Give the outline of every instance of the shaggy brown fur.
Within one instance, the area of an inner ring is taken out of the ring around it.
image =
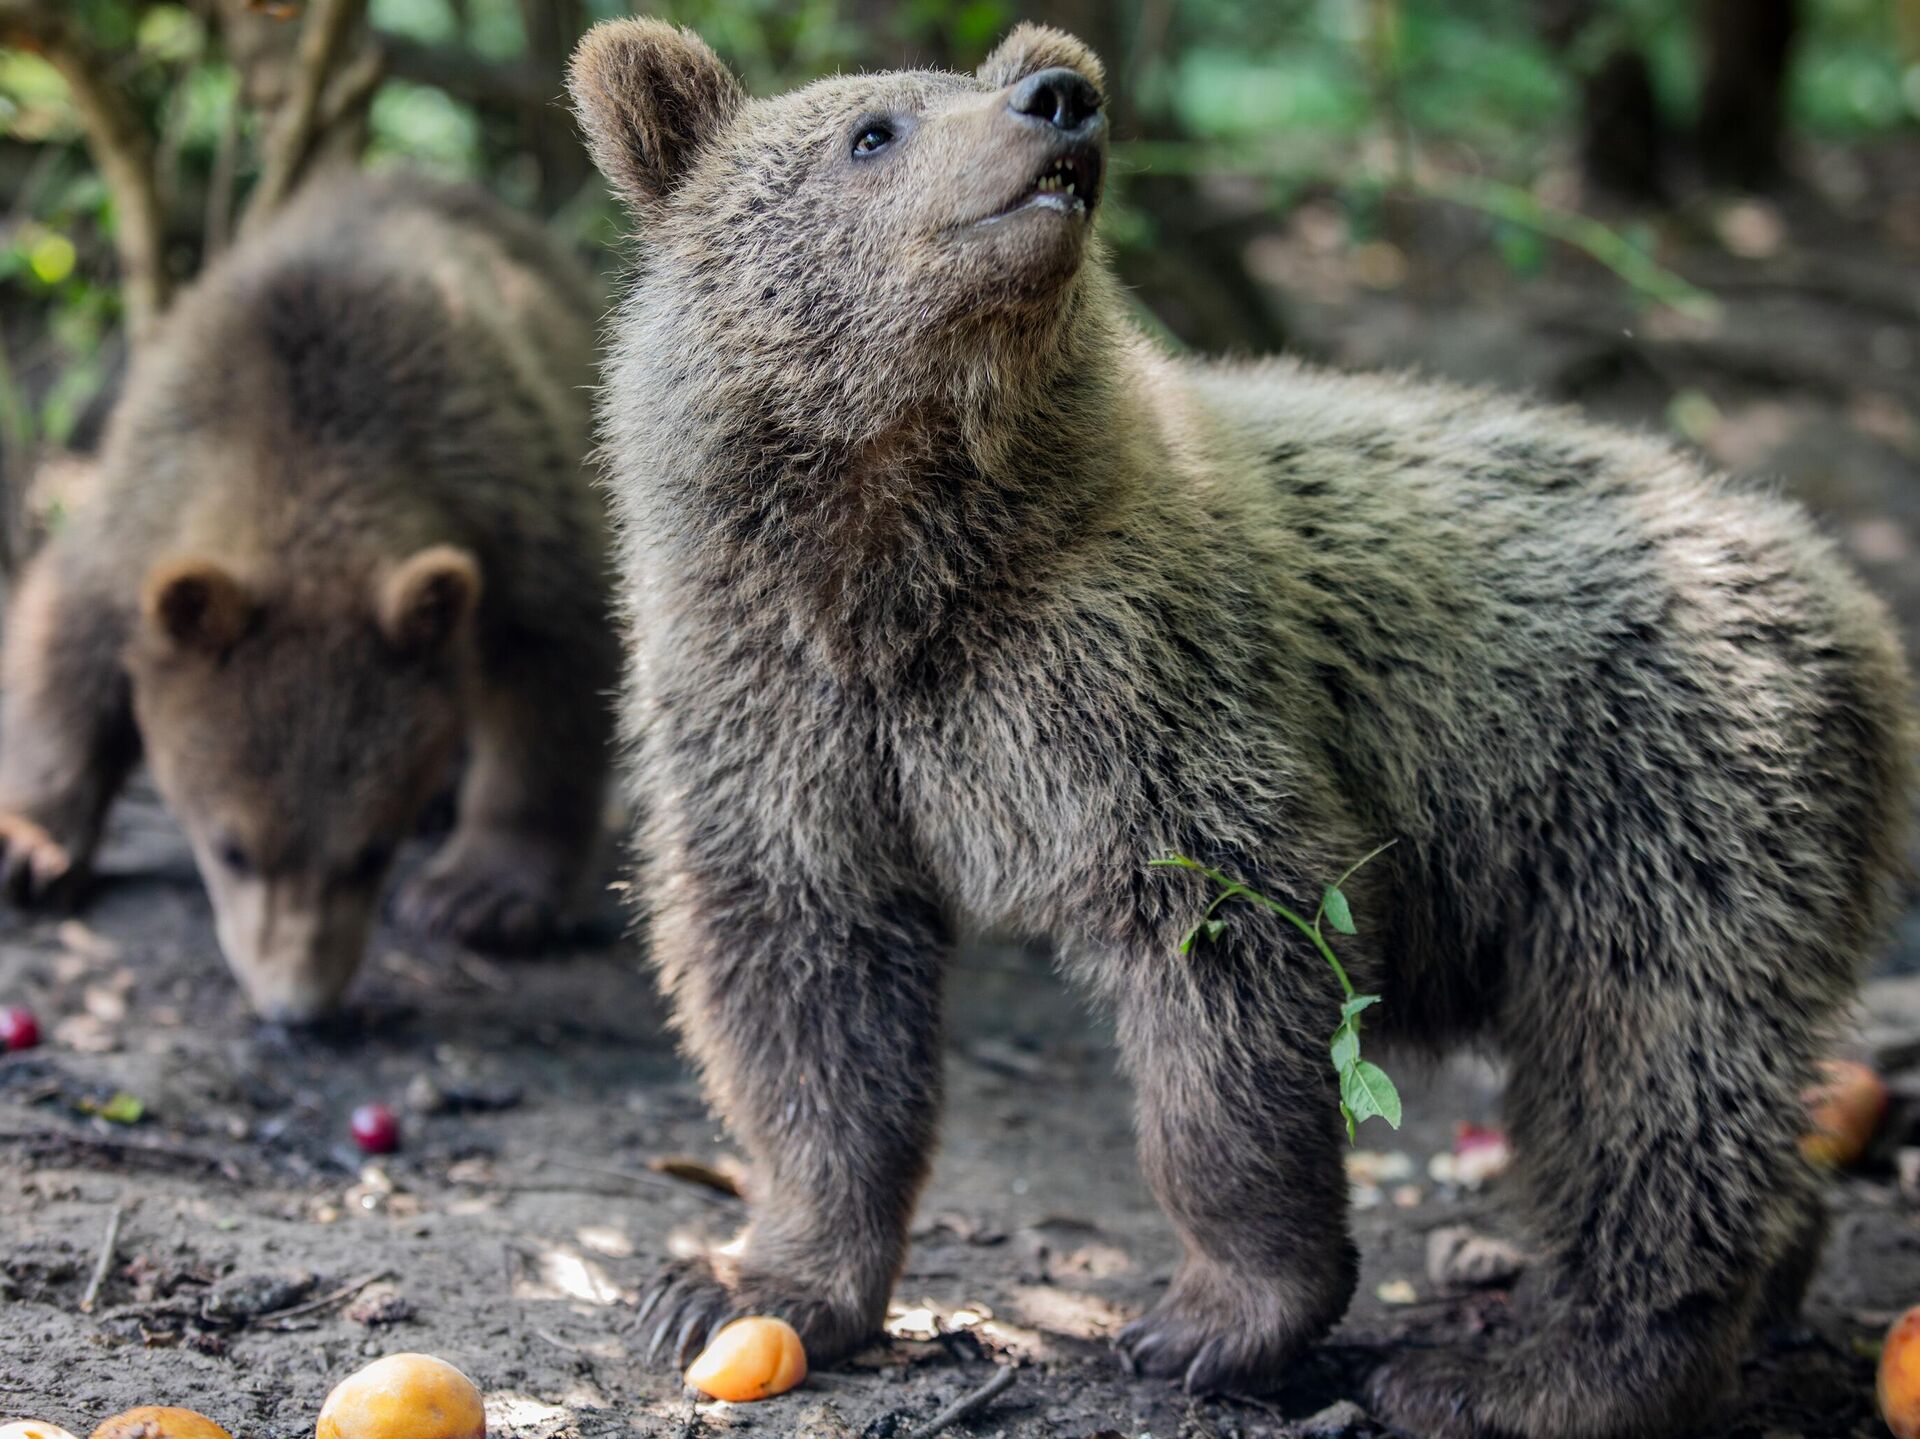
[[[1883,617],[1794,508],[1728,488],[1667,446],[1471,391],[1273,363],[1230,366],[1168,360],[1133,334],[1083,213],[1035,183],[1064,157],[1091,201],[1103,158],[1096,61],[1068,36],[1022,27],[975,77],[914,72],[828,80],[774,100],[746,100],[697,38],[641,20],[596,29],[577,54],[573,88],[601,166],[641,207],[645,245],[618,321],[602,420],[621,524],[633,652],[629,707],[656,959],[714,1099],[754,1159],[754,1220],[738,1258],[671,1270],[646,1300],[657,1348],[684,1357],[730,1312],[784,1313],[825,1361],[873,1334],[897,1271],[939,1104],[940,964],[958,935],[992,929],[1052,937],[1070,971],[1111,1001],[1138,1096],[1142,1162],[1187,1251],[1167,1296],[1120,1341],[1131,1365],[1202,1390],[1272,1381],[1343,1313],[1355,1279],[1328,1041],[1340,997],[1324,964],[1291,932],[1246,913],[1188,959],[1175,946],[1208,897],[1194,877],[1145,867],[1177,849],[1302,903],[1378,840],[1400,843],[1353,882],[1367,931],[1342,951],[1386,1028],[1433,1044],[1477,1040],[1509,1055],[1523,1201],[1544,1255],[1526,1339],[1484,1364],[1441,1354],[1397,1358],[1377,1380],[1383,1414],[1416,1433],[1562,1438],[1664,1431],[1726,1383],[1762,1302],[1791,1303],[1818,1226],[1812,1183],[1795,1151],[1800,1089],[1875,930],[1906,804],[1905,675]]]
[[[481,195],[405,179],[327,183],[185,295],[115,409],[96,496],[32,563],[9,614],[0,772],[0,827],[7,889],[19,900],[73,893],[115,792],[141,750],[188,836],[214,901],[222,947],[259,1011],[276,1019],[309,1020],[333,1004],[356,968],[390,857],[464,743],[469,756],[454,835],[398,897],[403,920],[474,943],[525,944],[550,928],[589,861],[608,767],[617,646],[610,632],[606,523],[584,472],[596,302],[589,279],[546,236]]]

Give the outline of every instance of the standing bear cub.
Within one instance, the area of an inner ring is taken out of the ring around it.
[[[258,1012],[277,1021],[310,1021],[335,1003],[360,960],[389,860],[464,749],[466,763],[453,835],[398,896],[403,921],[474,944],[528,944],[553,924],[591,860],[610,760],[611,688],[618,676],[604,512],[585,472],[597,308],[590,279],[540,231],[479,193],[406,179],[327,181],[207,273],[140,356],[109,426],[95,492],[30,565],[8,613],[0,726],[0,875],[16,900],[72,895],[84,874],[110,803],[140,753],[186,833],[213,901],[220,945]]]
[[[1755,1320],[1796,1303],[1822,1230],[1814,1183],[1796,1152],[1801,1087],[1871,942],[1896,858],[1909,778],[1902,661],[1881,613],[1793,507],[1731,490],[1671,448],[1474,392],[1275,363],[1220,365],[1165,358],[1135,333],[1092,231],[1106,165],[1102,66],[1070,36],[1023,26],[973,75],[920,72],[833,78],[772,100],[752,99],[699,39],[655,21],[617,21],[591,32],[575,58],[572,89],[595,155],[645,233],[601,400],[633,635],[629,706],[654,952],[689,1047],[753,1163],[754,1219],[737,1254],[667,1271],[644,1305],[656,1350],[684,1356],[731,1313],[784,1314],[822,1362],[874,1335],[900,1264],[940,1097],[940,968],[956,937],[991,929],[1052,937],[1065,966],[1115,1007],[1146,1171],[1185,1248],[1169,1290],[1119,1341],[1132,1367],[1207,1391],[1271,1383],[1343,1314],[1355,1282],[1329,1039],[1341,994],[1300,937],[1249,917],[1183,958],[1177,946],[1208,897],[1197,875],[1147,865],[1171,849],[1300,902],[1381,841],[1399,841],[1353,882],[1378,928],[1342,949],[1383,1030],[1433,1045],[1472,1041],[1509,1055],[1521,1201],[1539,1253],[1523,1338],[1480,1360],[1441,1351],[1395,1357],[1374,1380],[1381,1415],[1414,1434],[1562,1439],[1670,1430],[1730,1382]]]

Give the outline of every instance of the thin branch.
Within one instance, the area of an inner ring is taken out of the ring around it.
[[[81,1313],[91,1315],[97,1302],[99,1294],[110,1271],[117,1247],[124,1215],[123,1206],[116,1203],[111,1211],[101,1249],[95,1266],[78,1306]]]
[[[325,135],[343,125],[356,122],[364,114],[387,73],[387,58],[378,47],[367,47],[344,65],[326,92],[318,133]]]
[[[1224,152],[1180,141],[1130,141],[1115,148],[1122,162],[1147,171],[1171,174],[1217,173],[1299,180],[1324,180],[1336,188],[1354,193],[1403,194],[1457,205],[1534,232],[1578,250],[1611,271],[1643,298],[1697,319],[1714,319],[1720,308],[1712,295],[1662,265],[1605,224],[1577,211],[1552,205],[1517,185],[1466,175],[1398,176],[1362,171],[1334,176],[1322,170],[1291,166],[1256,151]]]
[[[260,1315],[253,1321],[256,1325],[270,1327],[321,1311],[352,1298],[373,1284],[393,1277],[393,1270],[382,1269],[366,1275],[317,1298],[283,1309]]]
[[[242,100],[238,86],[226,105],[214,154],[207,194],[204,222],[204,249],[206,260],[210,261],[225,250],[230,240],[239,163]]]
[[[938,1413],[925,1424],[911,1430],[906,1439],[932,1439],[952,1425],[972,1415],[992,1402],[1014,1384],[1017,1371],[1010,1365],[998,1369],[985,1383]]]
[[[0,42],[39,53],[63,76],[86,135],[88,149],[113,201],[115,243],[130,338],[136,346],[150,334],[170,298],[171,286],[165,263],[165,220],[156,179],[153,140],[103,58],[91,46],[76,24],[52,7],[34,0],[0,0]]]
[[[279,209],[294,190],[311,155],[324,118],[323,99],[347,37],[365,10],[366,0],[311,0],[295,54],[288,90],[268,133],[262,172],[248,203],[241,231],[251,230]]]

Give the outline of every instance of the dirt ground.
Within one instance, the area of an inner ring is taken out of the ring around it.
[[[1499,1179],[1478,1190],[1439,1180],[1460,1123],[1498,1123],[1498,1073],[1469,1057],[1427,1070],[1394,1064],[1409,1110],[1399,1134],[1368,1124],[1352,1167],[1365,1275],[1349,1319],[1277,1395],[1197,1401],[1121,1373],[1108,1338],[1166,1284],[1176,1250],[1132,1163],[1127,1094],[1102,1027],[1032,954],[976,951],[955,966],[945,1138],[885,1346],[777,1401],[742,1407],[690,1402],[675,1379],[643,1368],[631,1296],[660,1256],[726,1238],[742,1216],[739,1201],[711,1186],[729,1152],[667,1036],[641,953],[612,904],[576,947],[510,965],[379,936],[345,1022],[315,1034],[262,1029],[225,973],[186,851],[150,796],[137,794],[116,813],[102,887],[78,921],[0,919],[0,1003],[31,1004],[50,1033],[41,1048],[0,1058],[0,1416],[38,1416],[83,1433],[110,1413],[143,1402],[197,1406],[245,1439],[305,1436],[330,1385],[372,1356],[402,1348],[442,1354],[483,1385],[496,1437],[749,1434],[904,1438],[1008,1364],[1015,1383],[951,1434],[1179,1438],[1379,1433],[1354,1401],[1368,1367],[1389,1345],[1498,1342],[1511,1325],[1502,1286],[1455,1292],[1429,1274],[1430,1235],[1460,1224],[1499,1234]],[[1356,250],[1331,204],[1314,201],[1254,241],[1258,269],[1287,294],[1304,348],[1353,364],[1396,364],[1525,387],[1639,424],[1681,417],[1705,449],[1742,474],[1775,475],[1809,500],[1920,637],[1920,231],[1914,154],[1864,159],[1842,194],[1833,175],[1776,211],[1690,215],[1683,265],[1726,297],[1722,319],[1708,330],[1635,314],[1610,276],[1570,263],[1523,284],[1494,262],[1476,225],[1439,208],[1390,214],[1381,238]],[[1836,1226],[1802,1325],[1765,1336],[1715,1436],[1874,1436],[1873,1351],[1889,1318],[1920,1298],[1920,1215],[1895,1184],[1893,1151],[1920,1132],[1920,979],[1920,909],[1882,960],[1852,1044],[1894,1077],[1897,1106],[1872,1160],[1831,1184]],[[350,1147],[349,1110],[376,1098],[403,1109],[404,1147],[371,1163]]]

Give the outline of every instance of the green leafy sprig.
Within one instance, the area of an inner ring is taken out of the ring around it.
[[[1330,1055],[1339,1080],[1341,1113],[1346,1122],[1350,1143],[1356,1141],[1357,1124],[1378,1116],[1397,1130],[1402,1120],[1402,1103],[1395,1085],[1381,1067],[1360,1057],[1361,1013],[1382,1000],[1378,994],[1359,994],[1323,932],[1323,925],[1344,936],[1357,933],[1343,885],[1358,870],[1398,841],[1389,840],[1355,862],[1324,890],[1312,919],[1218,871],[1177,853],[1149,862],[1155,867],[1179,868],[1201,873],[1222,888],[1177,946],[1182,956],[1190,955],[1197,943],[1219,939],[1227,924],[1215,915],[1226,903],[1239,898],[1258,905],[1292,924],[1311,941],[1332,970],[1344,993],[1340,1021],[1331,1038]]]

